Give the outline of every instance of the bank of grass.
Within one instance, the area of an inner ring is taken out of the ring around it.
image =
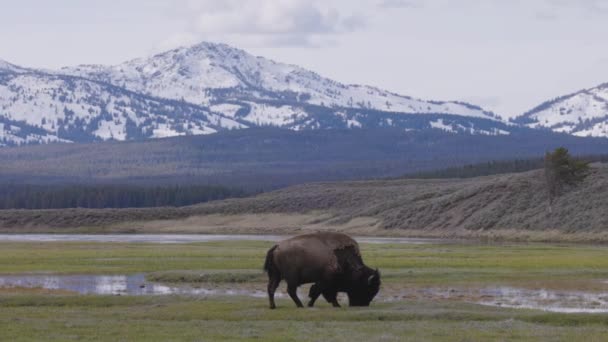
[[[51,341],[90,340],[146,341],[213,341],[236,340],[293,341],[318,341],[322,340],[341,341],[401,341],[406,340],[429,341],[515,341],[538,340],[567,341],[577,340],[602,341],[608,328],[608,322],[603,315],[580,315],[550,314],[537,311],[503,309],[458,303],[408,301],[390,304],[376,304],[369,308],[349,308],[335,309],[322,302],[316,309],[297,309],[286,299],[278,300],[278,310],[268,310],[264,301],[248,298],[213,298],[199,299],[179,297],[153,297],[46,296],[23,295],[0,298],[0,336],[3,340],[18,341],[44,340]]]

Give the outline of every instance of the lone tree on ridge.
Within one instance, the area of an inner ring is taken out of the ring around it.
[[[572,157],[567,149],[563,147],[559,147],[552,152],[547,152],[545,156],[544,163],[545,176],[549,195],[549,207],[552,212],[552,205],[555,199],[562,194],[566,186],[573,186],[583,181],[587,176],[589,172],[589,163]]]

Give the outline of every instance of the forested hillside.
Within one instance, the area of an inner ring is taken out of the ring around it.
[[[560,145],[566,147],[575,155],[605,154],[608,149],[608,138],[583,138],[549,132],[522,130],[507,136],[491,136],[449,133],[436,130],[427,130],[407,132],[395,129],[361,130],[321,130],[297,132],[270,128],[230,131],[207,136],[178,137],[139,142],[113,142],[86,144],[57,144],[0,149],[0,184],[134,184],[150,186],[183,184],[219,185],[251,191],[269,190],[289,185],[311,182],[395,177],[413,173],[494,161],[537,158]]]
[[[0,209],[47,209],[70,208],[136,208],[145,207],[184,206],[216,200],[244,196],[244,190],[217,186],[142,186],[118,185],[0,185]]]
[[[397,178],[426,179],[457,178],[468,178],[508,173],[516,173],[540,169],[544,167],[544,161],[542,157],[536,158],[500,161],[491,161],[483,163],[473,164],[469,164],[461,166],[409,174]],[[608,163],[608,155],[583,155],[576,158],[590,163],[597,162]]]

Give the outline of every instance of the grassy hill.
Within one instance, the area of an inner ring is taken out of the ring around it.
[[[416,230],[448,232],[452,230],[485,231],[501,229],[548,230],[554,229],[566,232],[576,232],[608,230],[608,197],[604,195],[608,190],[608,167],[604,164],[595,164],[591,175],[579,186],[570,189],[556,201],[552,213],[548,207],[547,194],[542,170],[520,173],[461,179],[410,179],[325,183],[319,183],[296,186],[251,198],[208,203],[199,208],[200,212],[229,214],[246,213],[298,213],[321,212],[331,214],[330,223],[346,223],[358,218],[372,218],[377,220],[377,228],[387,230]]]
[[[70,232],[188,232],[192,233],[219,232],[277,233],[290,234],[310,230],[329,229],[344,230],[354,234],[448,237],[484,237],[538,239],[546,240],[557,239],[556,235],[572,235],[578,240],[593,241],[608,240],[608,196],[608,164],[594,164],[590,175],[582,184],[569,190],[556,200],[550,213],[542,170],[463,179],[404,179],[314,183],[295,186],[249,198],[233,199],[179,208],[31,210],[0,210],[0,229],[5,232],[59,231]]]

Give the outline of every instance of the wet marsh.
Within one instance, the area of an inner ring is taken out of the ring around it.
[[[0,242],[0,336],[2,340],[30,340],[44,337],[51,340],[99,339],[148,340],[295,340],[351,340],[355,338],[367,338],[371,340],[401,340],[408,337],[429,340],[524,340],[544,338],[554,340],[580,339],[601,340],[608,329],[608,290],[608,247],[602,246],[535,244],[503,244],[499,245],[443,243],[419,244],[361,244],[366,264],[380,268],[383,278],[382,291],[369,309],[344,308],[335,310],[321,300],[314,309],[296,309],[290,299],[279,295],[277,311],[268,310],[265,295],[265,279],[261,266],[266,250],[273,244],[269,241],[215,241],[209,242],[172,244],[96,242]],[[61,279],[81,284],[91,281],[85,292],[58,286]],[[306,288],[299,295],[305,298]],[[29,282],[14,282],[28,278]]]

